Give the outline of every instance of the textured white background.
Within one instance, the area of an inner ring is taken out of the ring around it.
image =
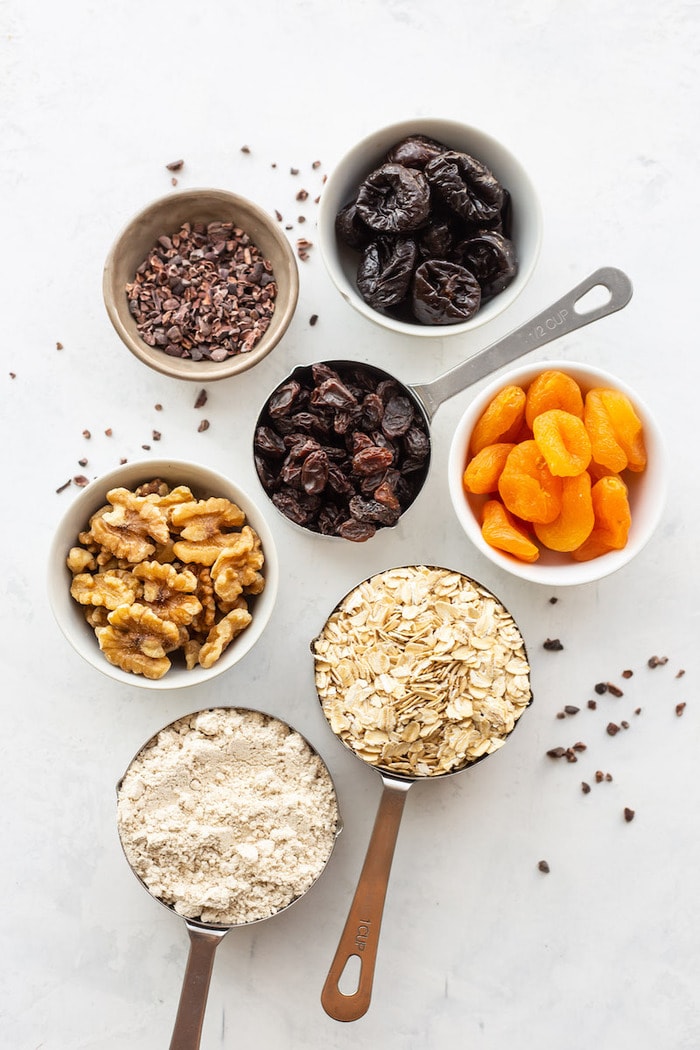
[[[697,2],[505,0],[480,5],[466,0],[302,0],[88,3],[0,2],[0,231],[2,491],[2,807],[0,1045],[15,1050],[151,1050],[169,1043],[187,950],[186,928],[141,890],[123,859],[116,834],[114,785],[140,743],[174,717],[215,703],[244,703],[291,720],[322,751],[336,780],[346,826],[324,878],[300,904],[276,920],[228,934],[217,954],[202,1047],[427,1049],[461,1044],[482,1050],[581,1047],[695,1050],[700,1044],[698,1008],[698,611],[698,143],[700,8]],[[542,359],[567,356],[615,371],[649,403],[665,432],[670,455],[670,500],[656,537],[633,564],[601,583],[557,593],[506,579],[467,545],[449,504],[443,467],[453,427],[471,395],[465,391],[440,410],[433,427],[434,465],[427,488],[403,524],[365,546],[318,543],[269,512],[284,572],[278,604],[265,636],[239,665],[207,687],[165,695],[117,685],[82,663],[60,635],[45,600],[46,555],[54,527],[78,490],[55,491],[88,456],[90,478],[141,455],[155,427],[163,433],[153,455],[196,459],[226,472],[262,501],[249,450],[256,413],[273,386],[296,364],[342,355],[381,364],[408,381],[429,379],[546,306],[591,271],[608,263],[628,271],[636,291],[627,309],[541,351]],[[167,162],[184,157],[179,187],[210,185],[237,191],[306,224],[289,232],[315,239],[313,200],[324,174],[361,135],[414,114],[460,118],[501,138],[529,169],[541,196],[546,234],[536,275],[508,315],[470,337],[424,342],[394,338],[355,314],[334,292],[316,248],[301,269],[299,310],[283,344],[253,372],[209,387],[206,409],[194,410],[195,388],[146,371],[121,347],[101,300],[101,269],[114,234],[144,203],[171,190]],[[333,739],[314,698],[309,642],[340,595],[372,571],[418,560],[462,569],[495,589],[518,618],[531,651],[535,702],[506,749],[462,777],[411,789],[395,856],[370,1012],[346,1026],[326,1018],[318,999],[359,872],[379,796],[380,780]],[[545,750],[578,739],[589,744],[577,765],[551,762]],[[585,708],[599,680],[621,683],[625,696]],[[579,788],[598,768],[615,776],[585,796]],[[630,719],[630,730],[611,739],[604,730],[608,719]],[[566,723],[555,718],[565,702],[583,709]],[[543,651],[546,637],[560,637],[563,652]],[[656,653],[669,664],[651,671],[645,661]],[[312,196],[303,208],[294,199],[302,185]]]

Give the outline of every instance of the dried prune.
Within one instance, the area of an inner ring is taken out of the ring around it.
[[[428,162],[445,151],[447,147],[436,140],[421,134],[416,134],[408,136],[393,146],[388,152],[386,157],[387,163],[400,164],[406,167],[422,170]]]
[[[505,289],[517,274],[517,262],[512,242],[499,233],[491,230],[484,230],[477,235],[458,244],[454,251],[454,259],[471,272],[477,279],[481,288],[482,301],[492,297]]]
[[[442,200],[454,211],[464,219],[479,226],[490,223],[499,217],[504,201],[504,189],[487,166],[468,154],[452,150],[448,150],[431,160],[425,167],[425,177]]]
[[[384,310],[402,301],[406,296],[414,270],[417,256],[417,248],[415,242],[409,238],[379,237],[366,246],[361,257],[357,273],[357,287],[365,301],[376,310]]]
[[[415,316],[421,323],[445,325],[468,321],[478,310],[481,302],[481,288],[475,276],[469,271],[455,263],[438,260],[427,260],[416,269],[412,291],[412,305]]]
[[[417,229],[427,220],[430,206],[430,190],[422,172],[396,164],[385,164],[368,175],[361,185],[356,200],[356,206],[359,217],[370,227],[377,232],[401,233]]]
[[[417,233],[417,243],[419,255],[423,258],[448,258],[455,241],[455,224],[446,221],[436,220],[428,223],[426,227]]]
[[[338,238],[345,244],[354,249],[361,249],[372,239],[373,233],[362,220],[357,212],[355,202],[352,201],[339,211],[335,220],[335,228]]]

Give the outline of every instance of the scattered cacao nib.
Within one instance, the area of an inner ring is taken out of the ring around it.
[[[184,165],[184,160],[179,158],[178,160],[170,162],[166,165],[166,169],[172,172],[180,171]]]
[[[686,702],[679,702],[675,707],[675,712],[678,717],[681,717],[684,711],[686,706]]]
[[[554,639],[547,638],[543,644],[543,648],[548,651],[559,651],[563,650],[564,646],[558,638]]]
[[[574,705],[565,705],[564,710],[567,715],[574,715],[579,712],[579,708]]]
[[[590,793],[591,789],[590,785],[586,782],[584,780],[581,784],[581,789],[584,794],[586,794]]]
[[[61,485],[55,490],[57,494],[62,492],[70,486],[72,482],[71,479],[69,479]]]
[[[315,326],[318,320],[318,315],[313,313],[309,319],[309,325],[313,327],[314,326]]]
[[[241,152],[245,154],[250,154],[251,152],[250,147],[247,145],[242,145],[240,151]]]
[[[620,724],[621,728],[625,730],[629,728],[629,724],[626,720],[622,720]]]
[[[632,677],[633,675],[633,671],[629,669],[623,670],[622,675],[623,679],[628,679]]]
[[[175,187],[176,186],[178,185],[178,181],[176,177],[173,176],[170,181],[171,181],[171,185]]]
[[[84,431],[83,429],[82,436],[86,439],[90,439],[91,437],[91,433],[89,430],[85,429]]]
[[[128,461],[126,457],[122,457],[119,461],[120,465],[123,465],[127,463]]]
[[[676,679],[683,677],[685,674],[685,670],[680,668],[675,677],[678,678]]]
[[[78,460],[79,465],[82,467],[86,467],[88,463],[88,459],[84,457],[83,457]]]
[[[56,349],[59,351],[63,349],[64,347],[63,343],[57,340],[56,345]]]
[[[161,432],[157,431],[158,430],[153,430],[152,433],[152,437],[153,441],[160,441],[161,439]]]
[[[563,719],[567,716],[566,715],[564,711],[561,711],[557,712],[556,717],[558,719]]]
[[[620,728],[617,724],[613,722],[609,722],[606,728],[606,732],[611,736],[615,736],[619,732]]]
[[[106,428],[104,432],[105,436],[110,437],[113,435],[113,431],[111,427],[110,428]]]
[[[587,707],[592,710],[596,710],[597,708],[597,703],[595,700],[591,699],[587,701]]]
[[[613,780],[611,773],[604,773],[603,771],[597,770],[595,774],[596,783],[602,783],[603,781],[610,782]]]
[[[280,212],[276,208],[274,213],[276,218],[278,222],[282,222],[283,220],[283,216],[281,212]]]
[[[550,873],[550,866],[546,860],[540,860],[538,864],[538,870],[544,873]]]
[[[163,407],[162,404],[158,403],[157,402],[154,406],[154,409],[157,411],[162,411]]]
[[[143,444],[142,443],[141,448],[146,451],[150,451],[151,449],[151,445],[149,444]]]
[[[81,487],[86,487],[89,483],[89,479],[84,475],[77,475],[73,477],[73,482],[76,486]]]
[[[567,748],[565,752],[565,757],[569,763],[574,763],[578,761],[577,756],[573,748]]]
[[[203,419],[199,424],[197,429],[200,433],[205,431],[209,429],[211,423],[207,419]]]
[[[649,668],[653,669],[657,667],[665,665],[668,661],[668,657],[659,657],[655,655],[648,659],[647,664]]]
[[[619,697],[623,696],[623,691],[619,687],[612,683],[608,682],[607,685],[607,691],[615,697]]]
[[[16,373],[12,371],[9,372],[9,376],[11,379],[15,379],[16,377]]]
[[[294,176],[298,175],[299,173],[299,169],[291,166],[290,170],[290,174]]]
[[[596,693],[600,695],[604,694],[608,691],[608,687],[607,683],[599,682],[594,687]]]
[[[557,746],[547,751],[547,756],[554,758],[560,758],[566,756],[566,749],[561,746]]]
[[[298,223],[303,223],[306,221],[306,217],[304,215],[300,215],[296,218]]]
[[[629,807],[625,807],[623,812],[625,821],[629,823],[634,819],[635,815],[635,811]]]
[[[572,745],[573,750],[577,752],[582,752],[588,749],[585,743],[579,741]]]
[[[298,201],[303,201],[307,200],[309,195],[307,190],[301,188],[296,195],[295,199]]]
[[[201,389],[198,394],[195,401],[194,406],[195,410],[201,408],[207,403],[208,397],[207,391],[205,389]]]
[[[321,161],[320,160],[317,160],[313,161],[311,166],[313,170],[317,170],[321,165]]]
[[[555,604],[558,602],[558,598],[555,596],[553,596],[549,598],[549,603],[551,604]]]
[[[635,707],[634,713],[635,715],[639,715],[641,712],[641,707],[637,707],[636,709]]]

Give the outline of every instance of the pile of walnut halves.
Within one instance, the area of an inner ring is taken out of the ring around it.
[[[171,488],[158,478],[132,491],[119,487],[107,493],[108,503],[93,515],[66,560],[72,574],[71,595],[84,609],[87,622],[92,626],[105,657],[120,669],[159,680],[171,666],[169,655],[181,651],[187,669],[212,667],[233,639],[252,621],[247,598],[261,593],[266,582],[260,571],[265,561],[259,536],[246,522],[244,511],[226,498],[197,499],[186,485]]]

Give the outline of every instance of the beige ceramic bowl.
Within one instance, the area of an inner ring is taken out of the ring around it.
[[[459,421],[451,445],[448,463],[448,483],[451,499],[458,519],[467,536],[482,554],[498,567],[521,579],[553,587],[589,583],[607,576],[628,563],[643,549],[656,529],[664,508],[667,480],[664,445],[659,428],[648,409],[633,390],[612,374],[589,365],[559,360],[523,365],[502,375],[488,384],[471,403]],[[625,393],[631,400],[643,424],[648,462],[642,473],[624,472],[631,512],[631,526],[626,546],[585,562],[577,562],[568,554],[542,550],[540,558],[531,565],[490,547],[481,534],[481,509],[489,497],[465,493],[462,480],[472,431],[478,419],[498,391],[511,384],[527,387],[538,374],[549,369],[562,371],[575,379],[584,393],[594,387],[610,387]]]
[[[95,668],[124,685],[159,690],[165,690],[196,685],[216,677],[244,657],[257,642],[269,620],[276,600],[279,572],[277,555],[273,537],[263,516],[251,498],[232,481],[211,469],[186,461],[148,460],[122,466],[95,480],[76,497],[58,524],[50,550],[48,569],[48,594],[51,607],[59,627],[76,652]],[[225,497],[238,505],[246,514],[246,521],[260,536],[265,559],[262,571],[265,577],[265,588],[249,603],[253,621],[229,644],[218,661],[209,669],[199,667],[189,670],[172,654],[172,666],[161,679],[150,680],[139,674],[124,671],[110,663],[100,650],[94,631],[85,620],[82,607],[70,596],[71,574],[66,565],[66,557],[71,547],[77,544],[77,535],[87,527],[90,516],[106,503],[106,493],[116,487],[131,489],[154,478],[161,478],[173,486],[180,484],[188,485],[197,499],[215,496]]]
[[[319,246],[330,277],[346,302],[375,323],[398,333],[426,338],[440,338],[472,331],[501,314],[519,296],[532,274],[539,254],[542,235],[542,216],[536,193],[527,172],[506,147],[485,132],[457,121],[433,118],[413,118],[377,130],[353,146],[342,158],[331,173],[323,189],[319,211]],[[411,134],[420,134],[437,140],[454,149],[466,152],[487,165],[512,196],[512,236],[519,262],[518,273],[509,286],[481,307],[469,321],[448,325],[427,325],[395,319],[369,306],[358,291],[356,281],[359,254],[339,242],[334,228],[337,212],[353,199],[362,180],[382,163],[388,149]]]
[[[288,328],[296,308],[299,285],[297,264],[290,244],[276,220],[253,202],[227,191],[203,188],[175,192],[148,205],[126,225],[116,239],[106,260],[103,277],[103,296],[110,320],[126,347],[144,364],[172,378],[201,382],[209,382],[238,374],[254,366],[276,346]],[[220,362],[206,360],[196,361],[168,356],[161,349],[148,346],[140,336],[136,323],[129,310],[125,287],[160,236],[173,234],[186,221],[217,221],[232,221],[248,233],[265,258],[271,261],[277,286],[275,307],[269,327],[250,352],[239,354]]]

